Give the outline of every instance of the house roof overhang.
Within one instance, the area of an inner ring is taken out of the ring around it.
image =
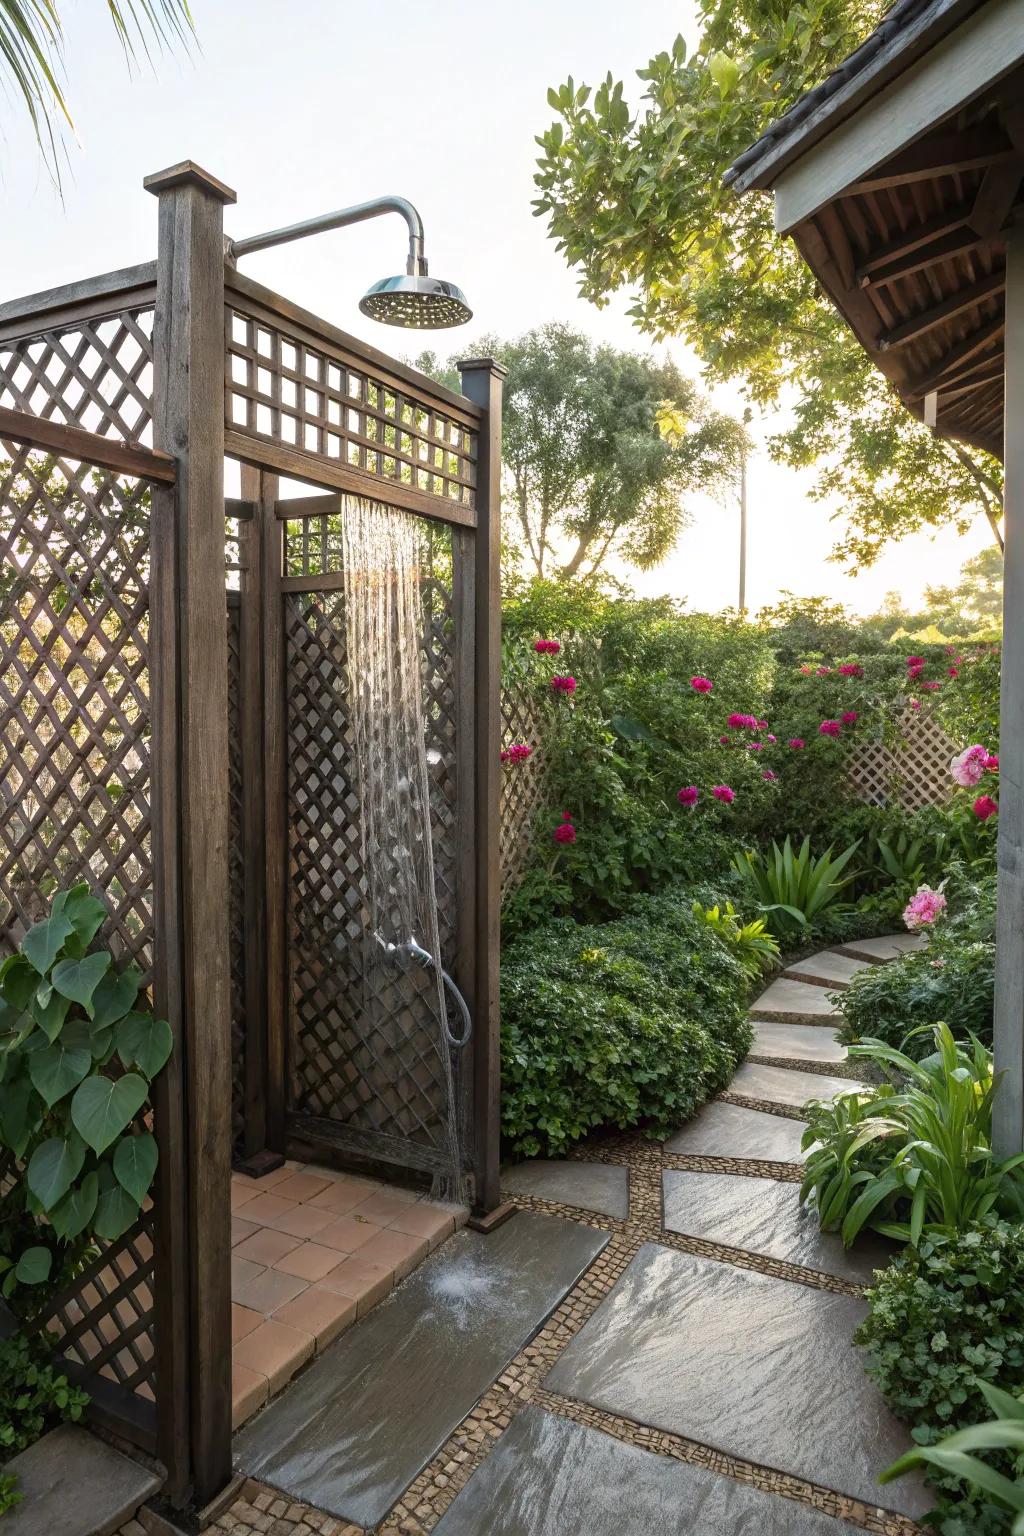
[[[806,96],[733,165],[725,180],[737,190],[772,190],[778,228],[793,239],[830,297],[910,410],[941,434],[1001,456],[1003,433],[1003,331],[1007,234],[1021,211],[1024,174],[1024,0],[900,0],[873,35],[824,83]]]

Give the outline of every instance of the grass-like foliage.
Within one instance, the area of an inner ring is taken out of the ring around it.
[[[811,927],[824,911],[836,903],[841,893],[855,877],[848,867],[859,845],[855,842],[835,856],[831,847],[818,856],[812,855],[809,837],[805,837],[798,850],[794,850],[791,839],[787,836],[782,846],[773,841],[770,853],[743,851],[735,856],[735,868],[754,894],[770,928],[780,938],[789,937]]]
[[[754,980],[779,965],[780,945],[768,929],[767,922],[762,917],[745,922],[730,901],[706,907],[698,900],[693,905],[694,916],[713,930],[733,952],[747,977]]]

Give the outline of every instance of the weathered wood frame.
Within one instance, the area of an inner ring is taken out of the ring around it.
[[[223,261],[223,207],[235,199],[230,189],[188,161],[146,180],[159,202],[158,260],[0,306],[0,342],[24,341],[47,331],[116,315],[127,306],[155,306],[153,448],[18,411],[0,409],[0,435],[152,483],[154,503],[151,592],[153,756],[154,1001],[174,1030],[176,1049],[154,1095],[161,1156],[155,1197],[157,1401],[113,1426],[157,1455],[167,1470],[166,1495],[203,1513],[230,1479],[231,1391],[229,1220],[231,1086],[228,939],[227,645],[224,618],[224,457],[240,460],[243,564],[240,592],[247,869],[247,1103],[253,1114],[247,1150],[284,1147],[287,1044],[283,699],[282,528],[277,512],[279,476],[301,479],[321,494],[358,493],[452,526],[458,716],[458,971],[475,1019],[472,1068],[474,1169],[479,1211],[491,1210],[498,1200],[498,810],[500,731],[499,485],[502,369],[487,360],[466,364],[459,396],[240,276]],[[475,506],[357,473],[312,453],[225,429],[225,292],[303,327],[322,348],[339,348],[473,426],[480,443]]]

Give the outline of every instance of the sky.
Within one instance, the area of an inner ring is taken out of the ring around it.
[[[154,257],[157,202],[142,190],[142,177],[185,158],[196,161],[238,191],[238,205],[227,210],[227,233],[248,235],[388,192],[413,200],[424,217],[431,272],[459,283],[476,313],[466,331],[437,334],[442,352],[487,332],[513,336],[552,319],[569,323],[599,342],[646,351],[651,345],[629,322],[625,295],[600,311],[577,297],[575,279],[532,211],[535,136],[550,123],[545,91],[569,77],[594,84],[610,71],[639,95],[633,72],[681,32],[693,43],[695,7],[689,0],[520,0],[512,7],[485,0],[391,0],[385,8],[344,0],[192,0],[199,43],[188,56],[167,56],[130,74],[101,0],[65,4],[66,70],[78,141],[70,144],[62,197],[54,191],[23,118],[0,92],[0,299],[25,294]],[[968,535],[917,536],[891,548],[876,566],[852,578],[827,558],[837,531],[829,517],[842,511],[807,499],[813,476],[774,465],[761,447],[749,469],[748,605],[754,610],[783,592],[829,596],[867,614],[894,590],[913,608],[928,584],[948,583],[989,538],[980,521]],[[396,216],[247,258],[242,270],[378,347],[413,356],[418,346],[360,316],[357,300],[372,280],[404,269],[405,229]],[[653,571],[629,577],[645,595],[670,594],[695,608],[716,609],[737,602],[738,508],[697,498],[692,521],[671,558]],[[723,409],[743,409],[738,391],[719,388],[712,398]],[[668,349],[687,373],[699,373],[693,356],[680,343]],[[762,442],[780,422],[771,418],[753,429]]]

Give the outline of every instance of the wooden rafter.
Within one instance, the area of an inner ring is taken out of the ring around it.
[[[967,221],[972,205],[968,202],[962,202],[952,206],[930,219],[910,226],[904,231],[869,253],[857,266],[855,274],[858,284],[866,287],[874,272],[912,254],[923,246],[962,227]]]
[[[873,287],[889,283],[907,277],[941,263],[969,253],[987,242],[987,237],[961,225],[944,235],[926,244],[920,245],[912,252],[883,265],[876,265],[872,272],[861,278],[861,286]]]
[[[1018,152],[1012,145],[1008,145],[1004,136],[986,126],[932,137],[922,140],[895,156],[868,176],[846,188],[844,195],[857,195],[979,169],[1017,158]]]
[[[919,398],[937,388],[963,365],[991,346],[1002,336],[1006,323],[1001,314],[971,333],[949,351],[943,359],[925,374],[904,384],[903,391],[909,398]]]
[[[937,304],[909,318],[879,337],[879,349],[884,351],[917,339],[980,303],[1001,293],[1005,287],[1005,269],[1000,269],[968,287],[954,292]]]

